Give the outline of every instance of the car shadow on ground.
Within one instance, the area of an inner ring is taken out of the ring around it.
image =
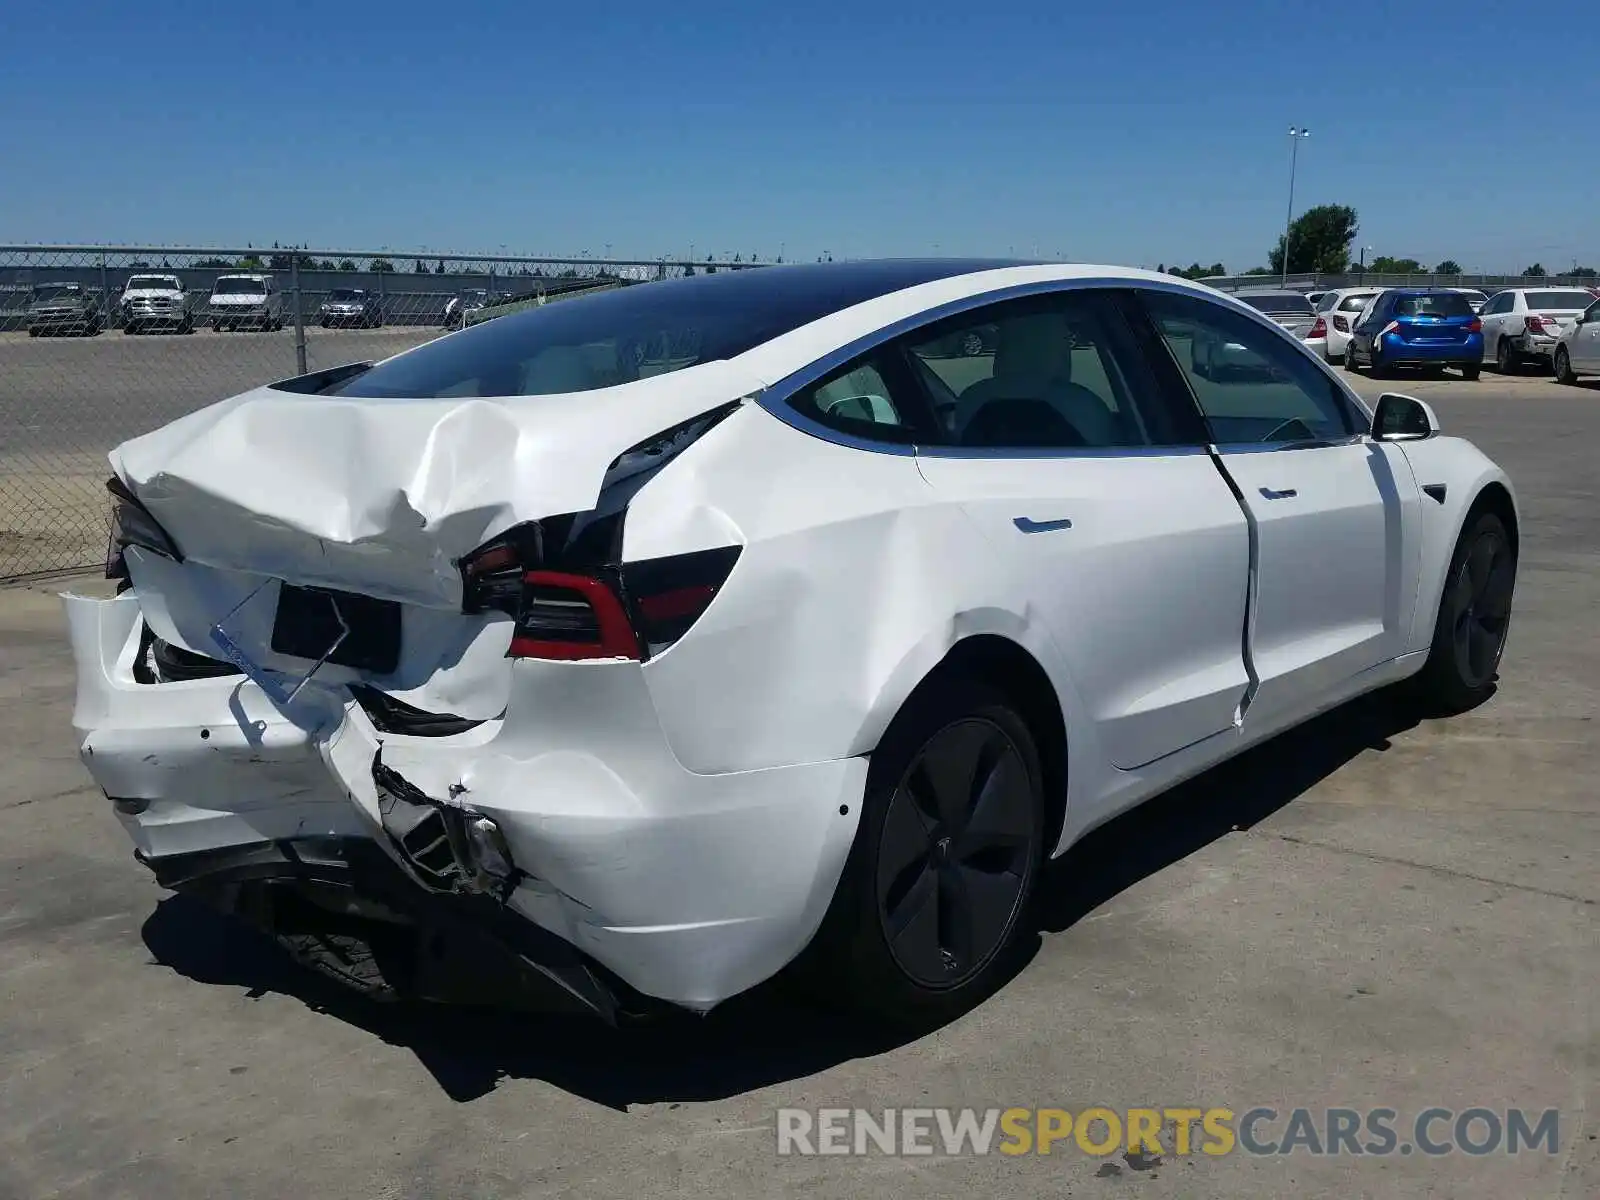
[[[297,998],[313,1010],[354,1025],[414,1054],[450,1098],[464,1102],[480,1098],[506,1079],[539,1079],[607,1107],[713,1100],[816,1073],[844,1061],[879,1054],[932,1032],[877,1028],[804,1004],[781,985],[769,985],[729,1002],[704,1019],[686,1017],[615,1030],[588,1016],[524,1014],[471,1009],[377,1004],[352,995],[295,964],[268,939],[184,896],[163,900],[142,927],[144,939],[156,962],[198,982],[243,989],[252,998],[274,992]],[[1040,935],[1062,931],[1138,882],[1235,830],[1247,829],[1276,812],[1363,751],[1387,749],[1390,737],[1418,724],[1408,707],[1381,693],[1355,701],[1195,779],[1100,828],[1045,870],[1033,924]],[[1018,957],[1014,978],[1042,943],[1036,935]]]

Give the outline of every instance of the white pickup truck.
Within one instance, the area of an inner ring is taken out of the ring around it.
[[[193,316],[188,310],[187,295],[178,276],[169,274],[138,274],[130,277],[121,295],[119,307],[124,335],[136,334],[158,328],[170,328],[185,334],[192,333],[194,328]]]

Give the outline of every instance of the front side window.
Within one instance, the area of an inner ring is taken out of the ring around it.
[[[1204,299],[1150,291],[1144,298],[1166,343],[1182,369],[1216,444],[1271,443],[1314,443],[1346,438],[1357,432],[1354,418],[1336,383],[1309,356],[1251,318]]]
[[[991,305],[908,336],[903,343],[912,368],[928,393],[943,443],[954,447],[1016,450],[1133,447],[1174,442],[1158,405],[1140,401],[1154,390],[1132,369],[1136,356],[1130,334],[1108,296],[1091,290],[1078,290]]]

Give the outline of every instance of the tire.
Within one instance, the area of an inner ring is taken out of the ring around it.
[[[1461,365],[1461,369],[1463,376],[1466,381],[1477,381],[1480,377],[1481,367],[1480,363],[1465,363]]]
[[[1553,363],[1553,367],[1556,379],[1564,385],[1577,384],[1577,377],[1571,368],[1569,352],[1565,346],[1558,346],[1555,352]]]
[[[1503,375],[1511,375],[1517,373],[1519,365],[1519,356],[1507,337],[1502,336],[1497,340],[1495,358],[1497,372]]]
[[[1041,866],[1044,835],[1043,774],[1033,734],[1006,695],[988,684],[952,673],[923,685],[898,714],[872,756],[857,833],[828,913],[802,960],[801,971],[824,1001],[913,1026],[948,1019],[978,1002],[1004,977],[1020,944],[1019,934]],[[973,835],[971,819],[980,799],[985,806],[987,834]],[[986,896],[983,914],[972,907],[978,895]],[[975,781],[978,771],[988,783],[981,791]]]
[[[1346,350],[1343,358],[1343,362],[1345,371],[1351,374],[1359,374],[1358,366],[1356,362],[1353,343]]]
[[[38,338],[40,335],[40,329],[30,327],[27,331],[29,338]]]
[[[1375,342],[1369,354],[1369,373],[1372,378],[1379,379],[1388,377],[1390,373],[1389,365],[1384,362]]]
[[[1492,512],[1481,512],[1469,518],[1454,551],[1446,577],[1427,664],[1412,682],[1415,695],[1427,711],[1447,715],[1464,712],[1484,702],[1494,691],[1496,675],[1508,631],[1516,570],[1516,554],[1503,522]]]

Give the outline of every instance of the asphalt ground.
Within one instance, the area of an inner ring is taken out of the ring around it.
[[[1357,702],[1222,767],[1102,829],[1052,867],[1043,885],[1030,961],[1003,989],[967,1017],[914,1040],[887,1039],[767,996],[730,1004],[701,1023],[620,1033],[577,1019],[368,1008],[325,990],[257,938],[152,884],[77,758],[70,723],[73,676],[54,584],[0,589],[0,1197],[374,1197],[557,1196],[1058,1197],[1595,1197],[1599,1192],[1596,1000],[1600,971],[1596,710],[1600,705],[1600,388],[1484,379],[1392,385],[1427,397],[1448,430],[1473,438],[1514,476],[1524,508],[1521,571],[1499,693],[1470,715],[1421,723],[1381,696]],[[1292,1108],[1394,1108],[1401,1135],[1426,1108],[1560,1111],[1555,1153],[1325,1156],[1183,1153],[1086,1155],[1069,1139],[1047,1156],[779,1157],[775,1132],[778,1108],[938,1106],[1276,1108],[1257,1141],[1282,1141]]]

